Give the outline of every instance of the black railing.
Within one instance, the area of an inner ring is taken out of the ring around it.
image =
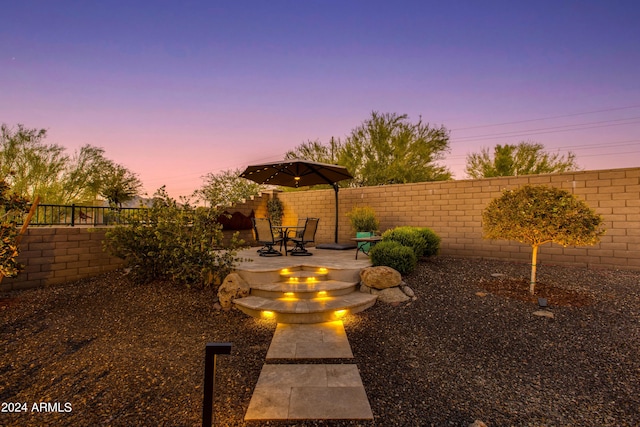
[[[78,225],[95,226],[121,225],[131,223],[133,219],[138,219],[146,216],[148,212],[148,208],[117,208],[96,206],[70,205],[62,205],[38,204],[35,212],[28,226],[74,226]],[[22,225],[22,221],[18,221],[18,225]]]

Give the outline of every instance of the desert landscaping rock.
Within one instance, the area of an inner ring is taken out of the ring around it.
[[[404,293],[399,287],[394,287],[380,290],[378,289],[372,289],[371,294],[378,296],[378,301],[381,302],[390,304],[395,303],[400,303],[405,302],[412,299]]]
[[[236,273],[231,273],[226,276],[223,282],[220,286],[217,293],[218,301],[223,310],[227,310],[231,309],[233,304],[232,303],[234,299],[248,296],[250,292],[250,287],[246,281]]]
[[[360,273],[361,282],[368,287],[376,289],[385,289],[399,286],[402,282],[402,277],[400,273],[394,269],[386,266],[378,266],[374,267],[368,267],[363,269]]]
[[[72,412],[0,414],[2,427],[59,426],[201,426],[205,345],[209,342],[232,342],[232,354],[217,357],[215,407],[216,425],[260,427],[265,426],[467,426],[480,419],[488,426],[640,426],[640,327],[640,272],[553,266],[539,263],[539,294],[528,300],[529,264],[436,257],[420,262],[416,270],[404,278],[419,298],[399,306],[378,303],[364,312],[344,317],[344,326],[360,373],[374,416],[374,421],[353,420],[271,422],[247,422],[243,420],[276,327],[274,322],[250,318],[237,310],[218,311],[213,308],[214,290],[189,289],[160,282],[140,285],[118,271],[62,286],[4,294],[0,300],[0,392],[1,402],[70,402]],[[539,295],[548,299],[557,321],[533,317]],[[496,270],[521,281],[490,277]],[[487,292],[482,299],[475,292]]]
[[[533,314],[535,316],[549,318],[553,319],[554,318],[554,314],[552,312],[545,310],[536,310],[538,311],[534,311]]]

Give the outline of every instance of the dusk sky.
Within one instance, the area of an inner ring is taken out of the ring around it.
[[[63,145],[72,152],[86,143],[104,148],[108,157],[137,173],[150,195],[164,183],[172,196],[185,195],[199,187],[205,174],[283,158],[285,152],[310,139],[328,142],[331,136],[343,139],[374,112],[408,114],[412,121],[422,120],[451,130],[451,151],[442,163],[463,180],[466,155],[486,147],[525,140],[542,143],[550,152],[574,151],[583,170],[640,166],[640,1],[561,1],[321,1],[317,0],[267,1],[4,1],[0,30],[0,123],[48,130],[47,142]]]

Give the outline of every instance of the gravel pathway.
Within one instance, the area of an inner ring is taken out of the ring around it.
[[[421,263],[415,273],[404,279],[415,290],[418,300],[395,307],[379,303],[362,313],[344,318],[345,328],[360,372],[375,418],[374,422],[334,421],[247,423],[242,421],[275,329],[275,323],[250,318],[238,311],[222,312],[213,309],[213,291],[188,290],[165,283],[135,285],[120,271],[65,286],[10,294],[0,301],[0,401],[4,411],[27,407],[24,413],[0,412],[0,426],[196,426],[201,424],[204,344],[214,341],[233,341],[233,355],[218,357],[215,415],[219,425],[232,426],[284,425],[309,426],[467,426],[478,418],[490,426],[640,426],[640,272],[601,270],[540,265],[539,271],[540,290],[568,290],[554,302],[553,291],[549,299],[552,318],[535,316],[537,304],[516,299],[527,292],[514,290],[519,282],[511,279],[528,277],[529,266],[515,263],[438,257]]]

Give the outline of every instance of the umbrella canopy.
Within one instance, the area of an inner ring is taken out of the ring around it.
[[[293,159],[258,165],[249,166],[240,176],[262,184],[278,185],[292,187],[299,187],[323,184],[334,184],[340,181],[354,178],[345,167],[336,165],[308,161],[300,159]]]
[[[345,167],[336,165],[309,161],[301,159],[291,159],[265,164],[248,166],[240,176],[258,183],[263,184],[278,185],[298,188],[299,187],[323,184],[329,184],[333,186],[335,193],[336,213],[335,240],[336,244],[338,240],[338,187],[337,182],[344,180],[354,178]]]

